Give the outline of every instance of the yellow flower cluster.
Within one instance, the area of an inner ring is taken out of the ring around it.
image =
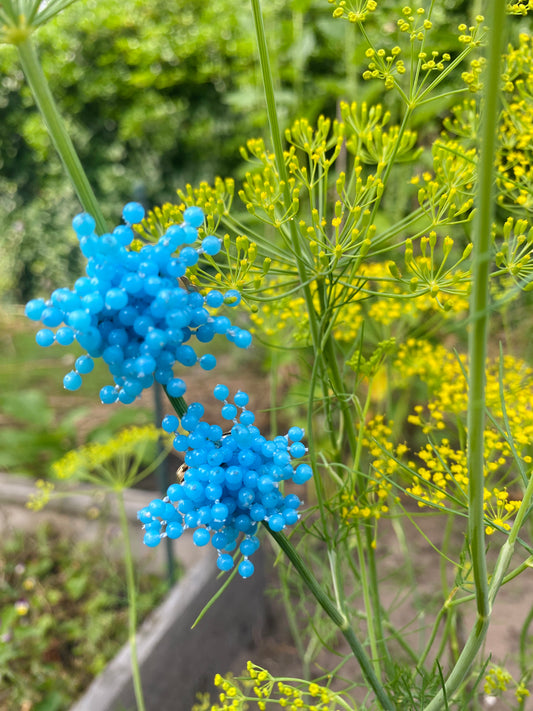
[[[530,693],[525,686],[524,682],[517,683],[506,669],[498,666],[492,666],[485,676],[484,683],[484,691],[487,695],[500,697],[510,686],[515,686],[515,696],[518,702],[522,702],[522,700],[528,697]]]
[[[509,275],[514,283],[521,289],[531,290],[533,281],[533,227],[525,220],[515,220],[509,216],[504,225],[501,236],[494,234],[495,254],[495,262],[505,275]]]
[[[54,462],[51,467],[51,473],[54,478],[65,480],[71,479],[100,484],[110,489],[121,489],[131,485],[148,472],[139,473],[139,468],[146,454],[147,445],[157,442],[161,433],[153,424],[140,427],[135,426],[124,429],[114,436],[101,443],[91,443],[70,451],[60,459]],[[32,510],[39,511],[49,502],[55,488],[54,482],[39,480],[36,484],[36,491],[32,493],[26,505]]]
[[[216,177],[213,187],[203,180],[196,188],[187,183],[185,190],[178,189],[177,193],[180,200],[180,204],[166,203],[162,207],[157,206],[149,212],[142,224],[143,236],[151,241],[157,240],[173,224],[179,224],[183,222],[183,213],[188,206],[198,206],[203,210],[206,217],[206,224],[199,228],[199,237],[215,233],[220,224],[222,217],[229,215],[234,195],[235,184],[232,178],[223,179]]]
[[[406,240],[405,257],[406,274],[403,278],[396,267],[393,271],[394,275],[406,287],[405,291],[418,297],[428,295],[435,300],[439,307],[445,311],[453,310],[455,312],[468,309],[468,296],[471,278],[470,270],[458,270],[459,265],[467,259],[472,250],[472,245],[468,244],[453,265],[447,267],[446,264],[454,246],[453,240],[447,235],[442,242],[442,256],[439,264],[436,250],[437,244],[437,233],[433,230],[428,236],[424,236],[419,240],[420,256],[414,256],[413,243],[411,239]]]
[[[402,471],[412,479],[405,490],[418,501],[419,505],[462,510],[467,506],[468,475],[467,456],[465,451],[467,396],[465,359],[447,351],[444,347],[409,338],[406,343],[400,345],[392,369],[391,386],[413,391],[417,380],[423,385],[425,405],[415,405],[407,420],[414,429],[409,449],[403,444],[395,445],[391,440],[391,423],[385,424],[381,416],[376,417],[366,425],[366,444],[378,482],[385,478],[388,483]],[[523,362],[510,356],[505,356],[501,365],[495,361],[487,362],[487,406],[489,414],[484,437],[486,486],[484,507],[488,534],[511,529],[508,521],[517,511],[521,503],[520,499],[510,499],[506,486],[516,486],[520,471],[524,477],[532,471],[533,413],[530,406],[533,395],[533,370]],[[428,437],[430,441],[417,446],[416,442]],[[383,483],[383,491],[391,487]],[[501,389],[505,395],[502,403]]]
[[[385,423],[383,416],[378,415],[366,425],[363,443],[371,458],[371,472],[365,482],[365,491],[357,491],[351,483],[340,493],[340,514],[344,523],[349,525],[358,519],[370,519],[377,520],[389,511],[387,500],[392,486],[390,479],[402,469],[395,459],[402,456],[405,448],[401,445],[394,447],[390,440],[392,433],[389,424]]]
[[[409,6],[404,6],[401,10],[402,17],[397,22],[398,27],[401,32],[408,34],[411,42],[417,40],[421,42],[425,39],[425,33],[432,28],[432,22],[425,17],[425,9],[421,7],[414,10]]]
[[[412,327],[426,322],[429,316],[438,313],[445,318],[466,311],[468,306],[469,273],[453,269],[433,268],[421,257],[413,261],[410,268],[419,270],[421,276],[405,278],[387,262],[364,262],[349,282],[342,280],[332,285],[327,285],[329,292],[329,302],[336,304],[332,333],[337,342],[352,345],[358,336],[363,321],[377,331],[383,330],[384,335],[388,335],[391,329],[399,338]],[[270,338],[282,336],[288,329],[297,343],[309,343],[309,328],[304,298],[296,295],[280,296],[284,291],[282,279],[278,277],[273,279],[263,294],[271,299],[260,304],[257,312],[250,314],[255,329]],[[320,313],[320,301],[315,285],[311,284],[315,308]],[[434,272],[431,278],[425,273],[426,269]]]
[[[483,15],[477,15],[475,19],[476,23],[475,25],[469,26],[463,23],[458,26],[458,29],[461,34],[459,36],[459,41],[463,44],[473,46],[480,46],[482,42],[486,28],[482,25],[485,19]]]
[[[347,19],[350,23],[362,23],[367,19],[368,15],[376,11],[378,5],[376,0],[328,0],[329,3],[336,6],[333,12],[333,18]]]
[[[295,679],[288,679],[278,680],[266,670],[248,661],[247,666],[248,676],[239,678],[223,677],[219,674],[215,675],[214,685],[219,688],[219,703],[210,706],[211,711],[222,711],[223,709],[242,710],[249,708],[249,703],[252,702],[262,711],[274,704],[289,711],[305,710],[310,711],[335,711],[339,708],[338,695],[326,687],[314,682],[308,682]]]
[[[43,509],[49,501],[54,490],[54,483],[40,479],[35,483],[36,491],[30,494],[28,502],[26,504],[27,508],[34,511],[39,511]]]
[[[383,48],[376,50],[369,48],[366,52],[366,56],[371,60],[368,64],[368,69],[362,75],[364,80],[376,79],[380,79],[384,80],[385,89],[392,89],[395,84],[394,74],[402,75],[406,72],[404,61],[399,58],[401,51],[400,46],[394,46],[389,53]]]
[[[530,10],[533,10],[533,0],[516,0],[507,3],[506,9],[509,14],[526,16]]]
[[[394,161],[401,162],[413,161],[420,155],[422,148],[416,148],[417,133],[410,130],[404,130],[400,138],[400,130],[398,126],[391,126],[385,131],[384,127],[389,123],[391,115],[389,111],[384,112],[381,104],[374,105],[369,108],[365,102],[359,105],[355,102],[350,103],[340,102],[340,109],[342,120],[341,129],[346,135],[346,148],[362,162],[377,166],[376,177],[380,175],[385,167],[394,156]],[[376,53],[372,50],[367,50],[367,56],[381,56],[382,49]],[[397,53],[396,48],[392,51]]]
[[[418,202],[431,221],[432,226],[457,224],[470,220],[472,215],[474,182],[475,184],[476,156],[475,149],[469,149],[457,141],[449,140],[444,141],[438,140],[432,145],[433,165],[433,174],[425,172],[420,176],[415,176],[412,180],[413,184],[423,183],[418,192]]]
[[[499,131],[500,146],[497,160],[498,172],[497,184],[501,192],[498,198],[499,204],[508,207],[516,206],[533,213],[533,37],[524,33],[519,36],[518,48],[508,47],[502,79],[506,96]]]
[[[517,48],[510,45],[505,55],[501,80],[504,93],[504,104],[498,130],[498,148],[496,160],[497,170],[498,204],[510,211],[533,212],[533,36],[521,33]],[[474,176],[476,153],[473,147],[479,130],[479,111],[475,100],[466,100],[452,109],[451,116],[444,120],[445,133],[440,141],[436,142],[434,150],[448,152],[458,164],[463,163],[465,171]],[[480,79],[482,60],[475,59],[463,77],[472,91],[477,91],[481,88]],[[434,190],[439,190],[442,177],[436,171]],[[472,190],[465,185],[466,190],[470,194]],[[453,135],[459,137],[460,141],[454,140]]]
[[[69,452],[63,457],[52,464],[51,472],[54,477],[61,479],[72,479],[81,473],[101,469],[111,462],[122,457],[131,457],[139,454],[140,448],[157,441],[161,432],[153,425],[147,425],[142,427],[133,427],[125,428],[116,435],[101,443],[97,442],[88,444]]]

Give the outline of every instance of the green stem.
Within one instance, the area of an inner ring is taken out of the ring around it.
[[[480,154],[478,172],[477,208],[472,237],[473,246],[472,289],[470,306],[468,402],[467,421],[467,460],[469,476],[469,528],[478,615],[482,618],[489,616],[487,569],[485,553],[484,512],[484,438],[485,416],[485,366],[489,317],[489,277],[491,261],[491,234],[494,211],[493,191],[494,179],[493,171],[499,113],[499,97],[501,50],[503,43],[505,20],[505,4],[497,0],[489,2],[489,20],[490,32],[484,113],[479,150]]]
[[[364,603],[368,637],[372,656],[372,662],[377,678],[381,681],[381,669],[379,661],[379,655],[377,643],[377,637],[374,623],[376,618],[370,598],[370,587],[367,576],[367,565],[364,553],[364,548],[359,525],[356,525],[355,529],[357,544],[357,549],[359,560],[359,572],[361,579],[361,588]]]
[[[344,614],[340,612],[327,595],[290,542],[283,534],[271,530],[265,523],[265,528],[282,549],[315,599],[338,628],[348,643],[357,660],[368,683],[373,690],[382,708],[388,711],[394,711],[395,707],[375,673],[371,662]]]
[[[163,384],[163,389],[166,395],[177,415],[180,419],[186,414],[188,407],[186,402],[183,397],[174,397],[169,394],[165,386]]]
[[[478,170],[477,211],[473,229],[473,244],[472,291],[470,309],[469,352],[469,384],[467,422],[468,435],[467,450],[469,481],[469,529],[477,610],[477,620],[458,659],[445,684],[446,699],[450,699],[464,680],[485,638],[490,620],[490,608],[485,549],[485,538],[483,514],[484,474],[485,373],[485,365],[489,316],[489,282],[491,230],[494,210],[493,191],[493,170],[499,112],[500,67],[506,15],[505,4],[499,0],[491,0],[488,4],[488,17],[489,33],[484,114],[480,142],[480,156]],[[443,707],[445,697],[442,689],[426,707],[424,711],[437,711]]]
[[[123,489],[115,490],[118,504],[120,527],[122,532],[124,549],[124,560],[126,572],[126,580],[128,600],[128,618],[129,640],[131,660],[131,665],[134,690],[138,711],[145,711],[145,707],[139,666],[138,662],[136,638],[137,622],[137,601],[133,559],[130,542],[128,522],[124,502]]]
[[[16,45],[23,70],[35,101],[62,162],[78,196],[84,210],[95,218],[98,233],[103,235],[107,230],[106,223],[96,198],[89,183],[66,127],[53,98],[33,44],[29,36],[25,40]]]
[[[284,200],[287,210],[292,202],[290,191],[276,106],[274,89],[263,20],[260,4],[260,0],[251,0],[252,9],[266,104],[267,113],[273,147],[280,179],[283,183]],[[307,311],[309,315],[309,324],[315,352],[318,352],[318,331],[312,297],[296,221],[292,218],[289,222],[291,243],[306,304]]]
[[[533,620],[533,607],[532,605],[524,622],[520,633],[519,642],[519,652],[520,670],[522,678],[530,675],[531,673],[530,657],[527,656],[527,647],[529,627],[530,627]]]

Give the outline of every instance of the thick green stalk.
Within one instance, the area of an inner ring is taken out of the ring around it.
[[[271,530],[265,523],[265,528],[278,544],[295,568],[298,574],[318,603],[338,628],[348,643],[355,657],[359,663],[366,680],[376,695],[382,709],[389,711],[394,711],[394,705],[375,673],[371,662],[345,616],[331,601],[289,540],[282,534]]]
[[[489,5],[489,38],[482,125],[478,172],[477,209],[473,227],[473,240],[472,290],[470,303],[468,401],[467,424],[467,452],[469,479],[469,529],[478,616],[485,618],[489,613],[487,571],[485,551],[484,512],[484,439],[485,417],[485,365],[487,349],[487,337],[490,314],[489,293],[489,278],[491,262],[491,235],[494,210],[493,190],[494,182],[494,161],[499,113],[499,106],[501,58],[506,13],[505,4],[498,0],[490,0]]]
[[[117,498],[119,514],[120,526],[123,538],[124,554],[124,560],[126,572],[126,580],[128,600],[128,622],[131,665],[135,697],[138,711],[145,711],[145,706],[137,654],[136,636],[137,622],[137,601],[133,559],[129,536],[129,530],[123,495],[123,489],[115,490]]]
[[[99,205],[90,185],[50,90],[30,35],[16,45],[23,70],[30,89],[56,149],[72,183],[84,210],[93,216],[96,222],[96,227],[99,234],[104,234],[107,230],[105,221]]]
[[[493,192],[494,172],[493,172],[499,111],[500,68],[506,15],[505,3],[500,0],[489,0],[487,17],[489,30],[482,127],[479,152],[477,199],[477,211],[473,229],[472,291],[470,305],[468,409],[467,418],[468,435],[467,450],[469,478],[469,529],[477,611],[477,620],[457,661],[445,684],[447,700],[452,697],[466,677],[485,638],[489,624],[491,608],[487,573],[483,508],[484,480],[485,372],[485,365],[489,316],[489,282],[491,233],[494,210]],[[424,711],[438,711],[444,707],[444,694],[441,690]]]
[[[167,397],[176,413],[179,418],[181,418],[186,414],[188,407],[186,402],[183,397],[176,397],[169,395],[165,385],[163,385],[163,389]]]

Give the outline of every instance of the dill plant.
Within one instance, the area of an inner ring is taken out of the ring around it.
[[[216,678],[221,693],[213,709],[282,706],[297,708],[437,709],[477,707],[481,690],[492,696],[514,685],[517,708],[524,708],[530,674],[527,640],[532,614],[526,615],[520,639],[519,676],[516,681],[481,654],[498,592],[533,564],[526,523],[532,507],[530,416],[531,369],[523,359],[488,350],[488,331],[531,286],[530,167],[531,42],[523,32],[504,49],[510,16],[527,17],[531,3],[487,1],[485,11],[460,24],[449,48],[437,44],[440,12],[435,1],[396,8],[395,23],[383,34],[385,4],[375,0],[330,0],[334,22],[345,22],[366,50],[362,81],[378,83],[382,102],[340,101],[336,118],[297,119],[281,130],[260,2],[250,0],[271,137],[247,140],[241,155],[251,165],[238,189],[232,177],[178,189],[178,202],[153,209],[138,234],[148,245],[165,238],[172,226],[187,221],[186,210],[201,208],[206,220],[196,225],[201,239],[218,238],[222,251],[200,250],[181,287],[188,293],[222,289],[237,306],[242,298],[256,336],[269,347],[275,368],[283,354],[298,361],[302,386],[288,405],[305,429],[308,465],[286,477],[301,486],[313,472],[307,492],[311,505],[301,514],[291,507],[291,524],[302,518],[290,537],[285,533],[287,504],[260,519],[282,557],[313,597],[330,625],[343,636],[362,672],[362,679],[343,679],[342,666],[316,682],[279,678],[250,663],[247,678]],[[379,552],[380,528],[387,517],[408,554],[407,523],[416,523],[417,509],[443,515],[446,524],[440,555],[443,599],[420,644],[414,644],[408,630],[398,626],[383,602]],[[3,3],[4,39],[16,45],[30,85],[85,210],[93,215],[98,233],[106,232],[102,217],[54,107],[30,41],[31,29],[69,3]],[[202,408],[169,396],[182,423],[174,420],[165,429],[176,434],[177,448],[189,446],[189,468],[233,442],[235,451],[248,452],[248,395],[238,392],[232,405],[225,389],[221,399],[234,425],[230,435],[214,434],[201,419]],[[166,535],[183,491],[178,483],[166,499],[140,512],[150,546]],[[417,135],[416,116],[436,105],[451,108],[438,137]],[[473,602],[475,620],[462,644],[456,631],[457,610]],[[451,529],[460,525],[465,543],[449,572]],[[406,174],[411,165],[403,202],[388,214],[389,196]],[[278,438],[280,461],[289,466],[289,437]],[[241,529],[248,550],[256,547],[254,526]],[[276,448],[262,437],[262,468]],[[197,510],[198,546],[209,542]],[[495,547],[496,559],[487,557],[487,541]],[[350,593],[354,588],[363,608],[361,612]],[[224,552],[222,571],[233,567]],[[236,544],[228,533],[223,544]]]

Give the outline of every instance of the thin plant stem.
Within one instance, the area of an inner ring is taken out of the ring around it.
[[[280,179],[284,184],[284,198],[287,209],[292,202],[291,197],[276,106],[274,88],[263,19],[259,0],[251,0],[252,9],[266,104],[267,113],[273,147]],[[308,279],[296,222],[292,218],[289,222],[291,245],[296,259],[296,263],[309,317],[309,322],[313,344],[316,352],[318,347],[318,332],[311,291],[308,283]]]
[[[499,112],[500,67],[506,15],[505,3],[500,0],[490,0],[487,12],[489,32],[484,100],[484,113],[481,132],[478,173],[477,210],[473,228],[472,292],[470,306],[468,404],[467,417],[467,454],[469,478],[469,530],[477,612],[476,622],[445,684],[445,691],[441,689],[432,701],[425,707],[425,711],[437,711],[443,708],[445,698],[449,700],[464,681],[485,638],[489,625],[491,608],[486,564],[483,502],[484,488],[485,365],[489,316],[489,283],[491,233],[494,210],[493,191],[494,174],[493,170]],[[499,587],[503,578],[503,572],[495,588]]]
[[[123,541],[124,560],[126,572],[126,581],[128,601],[128,623],[131,666],[134,690],[138,711],[145,711],[145,706],[138,660],[136,639],[137,621],[137,600],[133,558],[130,543],[128,522],[124,502],[123,490],[119,489],[115,491],[117,499],[120,525]]]
[[[102,234],[107,231],[106,223],[98,202],[91,187],[51,92],[30,36],[16,45],[23,71],[35,101],[56,149],[84,210],[95,218],[97,233]]]
[[[376,675],[372,663],[348,622],[346,616],[335,606],[306,565],[299,554],[286,537],[281,533],[272,531],[265,523],[265,528],[278,544],[297,571],[299,575],[311,593],[322,608],[338,628],[348,643],[355,657],[359,663],[365,679],[376,695],[377,699],[385,711],[394,711],[395,708],[385,689]]]

